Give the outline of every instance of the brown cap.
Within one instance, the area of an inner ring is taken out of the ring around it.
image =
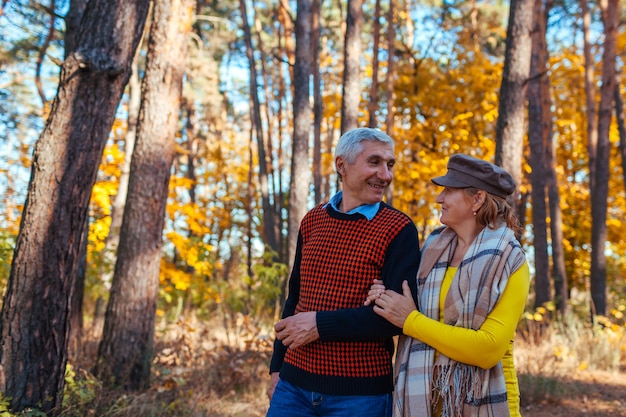
[[[498,166],[483,160],[479,159],[463,154],[456,154],[450,157],[447,165],[448,171],[446,175],[434,178],[431,181],[437,185],[454,188],[464,188],[473,187],[504,198],[513,193],[516,187],[512,176],[505,170]]]

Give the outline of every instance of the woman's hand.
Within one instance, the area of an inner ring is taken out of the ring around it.
[[[385,287],[382,280],[374,279],[372,285],[369,290],[368,295],[364,303],[366,306],[371,304],[385,292]]]
[[[408,283],[405,279],[402,284],[403,294],[399,294],[392,290],[386,290],[375,299],[374,313],[375,312],[399,328],[403,328],[404,323],[409,314],[417,309],[411,293]],[[369,294],[367,299],[370,299]]]

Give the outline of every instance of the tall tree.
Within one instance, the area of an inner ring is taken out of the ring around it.
[[[585,96],[585,104],[587,143],[589,178],[589,187],[591,199],[593,200],[597,144],[597,133],[596,90],[595,86],[594,63],[591,48],[592,47],[590,38],[591,28],[590,28],[592,19],[587,0],[580,0],[580,5],[582,17],[583,50],[584,58],[584,74]]]
[[[256,65],[253,52],[252,38],[250,28],[248,21],[246,0],[240,0],[240,10],[246,47],[246,52],[249,68],[249,75],[250,95],[252,102],[252,110],[253,124],[256,136],[259,165],[259,180],[262,203],[263,227],[263,239],[265,244],[269,246],[272,250],[278,253],[279,251],[276,232],[274,210],[269,196],[268,175],[268,165],[266,153],[266,148],[264,140],[264,131],[261,116],[261,108],[258,91]]]
[[[129,77],[132,59],[140,39],[149,6],[149,0],[92,0],[83,15],[76,39],[77,48],[63,61],[57,94],[50,115],[35,147],[30,181],[19,234],[15,248],[10,276],[2,307],[0,363],[4,374],[1,390],[6,398],[11,398],[10,407],[16,411],[29,407],[37,407],[48,413],[58,412],[63,397],[64,375],[67,358],[69,304],[72,294],[91,192],[118,103]]]
[[[387,14],[387,74],[385,82],[386,98],[386,114],[385,127],[386,133],[393,138],[393,128],[395,113],[394,101],[395,99],[394,89],[395,67],[395,44],[396,38],[394,18],[394,0],[389,2]],[[386,202],[391,205],[393,205],[393,190],[394,188],[393,183],[388,188],[386,194]]]
[[[595,173],[591,206],[592,227],[590,287],[595,313],[599,315],[606,315],[606,266],[605,245],[607,238],[607,205],[608,191],[610,146],[609,133],[612,116],[615,81],[617,31],[620,6],[619,0],[602,0],[600,5],[604,27],[604,41],[602,59],[602,83],[600,89],[600,100],[598,114],[598,140],[596,150]]]
[[[361,35],[363,23],[363,0],[348,0],[348,11],[346,21],[346,29],[344,47],[344,66],[342,92],[343,97],[341,115],[341,134],[357,127],[361,93],[360,84]]]
[[[619,147],[621,160],[622,172],[624,184],[624,188],[626,191],[626,131],[623,100],[621,94],[621,90],[619,82],[616,79],[615,90],[615,109],[618,129],[619,139]]]
[[[313,77],[313,111],[314,115],[313,158],[313,175],[314,203],[318,204],[322,202],[322,153],[321,128],[323,106],[320,69],[320,57],[321,9],[322,0],[313,0],[312,5],[311,47],[312,55],[311,69]]]
[[[388,49],[387,58],[387,74],[385,83],[386,95],[386,105],[387,109],[386,118],[386,133],[392,137],[393,132],[392,132],[394,117],[394,88],[395,66],[395,35],[394,12],[394,0],[390,0],[387,15],[387,45]]]
[[[289,260],[291,269],[296,248],[300,221],[307,211],[307,200],[309,189],[310,176],[309,159],[309,133],[311,125],[310,93],[309,80],[311,73],[311,40],[312,6],[313,0],[298,0],[297,4],[296,33],[296,59],[294,69],[294,96],[293,100],[294,118],[289,206],[288,233],[288,248]]]
[[[128,97],[127,118],[127,127],[124,139],[124,158],[121,165],[118,189],[111,208],[111,222],[109,228],[109,232],[105,240],[104,260],[100,277],[107,288],[110,288],[113,275],[113,267],[116,261],[116,256],[120,238],[120,231],[122,224],[125,206],[127,197],[131,163],[136,137],[139,110],[141,102],[141,81],[138,74],[137,55],[133,61],[132,69],[132,73],[128,83],[127,93]]]
[[[546,35],[549,14],[552,4],[551,0],[536,0],[534,7],[534,16],[533,43],[531,63],[531,75],[528,88],[529,104],[529,141],[531,149],[531,160],[532,204],[534,233],[535,261],[535,308],[550,300],[550,271],[553,279],[556,305],[562,314],[567,310],[568,288],[565,267],[563,244],[562,217],[560,205],[560,195],[554,161],[552,115],[552,105],[548,67],[549,53],[547,48]],[[550,229],[550,245],[548,245],[546,227]],[[550,253],[552,257],[552,269],[549,268]],[[546,213],[546,196],[548,203],[548,209]],[[549,226],[546,218],[550,219]]]
[[[175,154],[175,137],[179,115],[182,84],[195,5],[194,0],[154,0],[145,73],[142,84],[142,97],[137,130],[137,136],[132,158],[127,199],[120,234],[118,254],[96,367],[96,375],[106,384],[133,390],[141,389],[148,386],[154,347],[154,330],[159,283],[163,230],[171,167]]]
[[[534,27],[532,33],[532,48],[530,78],[528,85],[528,135],[530,150],[530,156],[529,163],[532,169],[530,176],[531,187],[534,259],[535,263],[535,307],[539,307],[551,300],[550,281],[549,254],[548,250],[547,197],[545,178],[547,169],[546,162],[546,148],[550,145],[551,127],[550,97],[544,95],[545,91],[542,87],[542,79],[548,77],[547,71],[546,24],[547,13],[544,13],[544,0],[535,0],[534,9]]]
[[[378,80],[379,64],[379,60],[380,28],[380,21],[381,9],[380,0],[376,0],[375,5],[375,9],[373,23],[373,32],[374,40],[373,38],[372,63],[372,82],[370,86],[370,99],[368,105],[369,120],[368,125],[371,128],[375,128],[377,124],[376,117],[376,112],[378,108],[378,96],[379,84]]]
[[[74,288],[70,302],[70,330],[68,344],[68,360],[73,361],[78,360],[81,356],[84,323],[83,316],[83,303],[85,284],[85,278],[87,267],[87,253],[89,226],[88,216],[83,227],[83,238],[80,251]],[[65,49],[64,54],[64,60],[77,49],[76,38],[78,28],[88,0],[72,0],[67,15],[65,16],[66,28],[64,40]]]
[[[529,78],[532,43],[531,35],[534,0],[511,0],[506,42],[505,59],[499,98],[498,117],[496,127],[496,148],[495,163],[501,166],[511,173],[518,187],[521,183],[522,163],[525,115],[525,105],[527,82]],[[514,194],[508,199],[512,206],[519,213],[518,195]]]

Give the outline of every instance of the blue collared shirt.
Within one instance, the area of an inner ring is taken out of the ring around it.
[[[380,202],[372,204],[364,204],[357,207],[347,212],[347,214],[354,214],[358,213],[363,215],[370,221],[374,218],[380,207]],[[339,207],[342,200],[342,190],[336,193],[324,207],[331,205],[336,211],[340,212]]]

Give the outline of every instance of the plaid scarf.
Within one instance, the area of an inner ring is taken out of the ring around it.
[[[419,340],[402,335],[399,341],[396,359],[396,388],[394,394],[394,416],[430,417],[435,409],[441,411],[441,417],[509,417],[505,382],[501,362],[488,370],[455,361],[441,354],[435,356],[435,350]],[[505,289],[509,276],[525,262],[525,256],[511,229],[501,224],[494,230],[486,227],[479,234],[468,249],[456,273],[445,300],[444,323],[465,328],[479,329]],[[447,226],[434,230],[425,243],[417,276],[419,311],[429,317],[439,321],[439,302],[441,285],[457,244],[457,234]]]

